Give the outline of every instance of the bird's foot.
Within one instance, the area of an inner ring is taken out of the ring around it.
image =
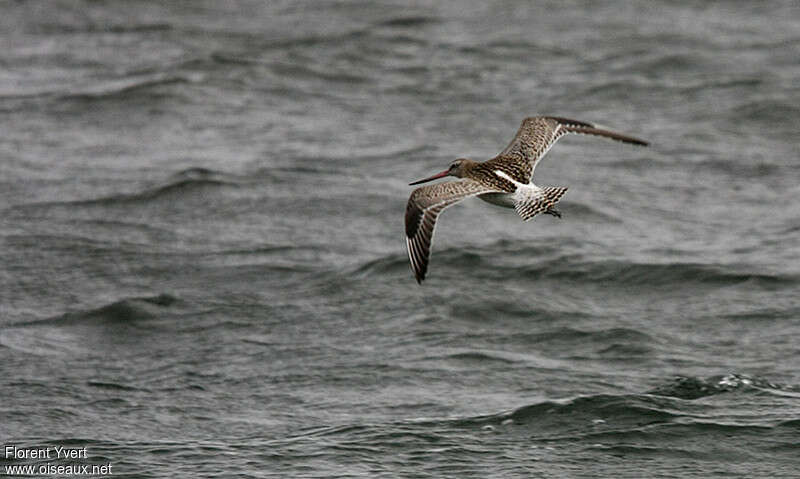
[[[551,207],[544,211],[545,214],[548,214],[558,218],[561,218],[562,216],[559,210],[556,209],[552,207]]]

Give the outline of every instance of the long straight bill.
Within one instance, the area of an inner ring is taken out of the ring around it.
[[[450,170],[445,170],[430,177],[420,180],[419,180],[409,183],[409,185],[415,185],[423,183],[444,177],[448,176]]]

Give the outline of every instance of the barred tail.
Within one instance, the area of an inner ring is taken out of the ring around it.
[[[515,208],[517,212],[523,220],[527,221],[537,215],[551,209],[561,199],[568,189],[567,187],[545,187],[534,195],[524,198],[519,198],[515,204]]]

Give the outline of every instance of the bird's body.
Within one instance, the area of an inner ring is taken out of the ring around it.
[[[500,207],[509,208],[514,208],[515,202],[514,197],[516,196],[512,193],[496,193],[485,193],[477,196],[482,200]]]
[[[460,158],[450,165],[449,169],[425,179],[410,184],[414,185],[447,176],[454,176],[461,179],[420,187],[412,192],[407,205],[405,217],[407,248],[412,268],[419,283],[423,280],[427,271],[433,232],[438,215],[446,208],[468,197],[476,196],[485,201],[503,207],[515,208],[521,217],[527,221],[540,212],[560,217],[560,213],[554,207],[566,191],[567,187],[540,187],[533,184],[532,179],[535,166],[557,140],[568,132],[602,136],[632,144],[647,145],[644,141],[597,127],[588,123],[557,117],[531,117],[525,119],[511,143],[497,156],[482,163]]]

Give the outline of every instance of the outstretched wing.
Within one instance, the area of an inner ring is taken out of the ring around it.
[[[429,185],[418,188],[412,192],[408,201],[405,216],[406,239],[408,254],[417,282],[421,283],[427,271],[434,228],[438,215],[446,208],[466,198],[480,194],[502,191],[467,178],[457,181],[453,181]]]
[[[542,158],[558,139],[568,133],[575,133],[601,136],[628,143],[645,146],[649,143],[642,140],[622,134],[599,128],[592,124],[560,117],[529,117],[524,120],[511,143],[501,152],[500,156],[514,155],[528,161],[534,166],[537,161]]]

